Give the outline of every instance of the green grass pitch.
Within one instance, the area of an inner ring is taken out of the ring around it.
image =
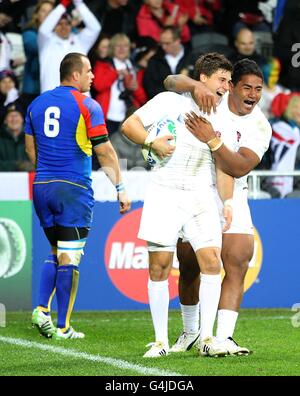
[[[153,334],[150,311],[75,312],[72,317],[74,328],[86,333],[86,339],[61,341],[48,340],[38,335],[37,329],[32,329],[30,323],[31,314],[27,312],[7,313],[7,326],[0,329],[0,376],[25,376],[29,375],[46,376],[76,376],[80,375],[97,376],[148,376],[163,375],[172,376],[176,374],[184,376],[296,376],[300,376],[300,327],[292,326],[292,318],[295,313],[286,309],[254,309],[241,311],[234,337],[239,343],[252,349],[254,353],[248,356],[236,357],[214,358],[199,357],[195,348],[185,353],[168,355],[167,357],[155,359],[143,359],[142,356],[146,350],[145,345],[153,340]],[[181,320],[179,311],[171,311],[169,318],[169,337],[172,345],[181,330]]]

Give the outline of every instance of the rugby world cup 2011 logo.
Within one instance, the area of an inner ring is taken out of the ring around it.
[[[0,278],[4,278],[4,279],[12,277],[17,274],[21,271],[25,263],[26,255],[26,242],[24,234],[22,230],[18,224],[14,220],[7,218],[0,218]]]
[[[141,240],[137,237],[141,216],[142,208],[138,208],[123,216],[119,221],[115,223],[107,238],[105,246],[105,264],[108,275],[115,287],[124,295],[128,298],[141,303],[148,304],[148,292],[147,287],[149,274],[148,272],[149,262],[147,246],[145,241]],[[170,300],[178,296],[178,281],[179,273],[178,266],[175,258],[174,264],[169,277],[169,284]]]

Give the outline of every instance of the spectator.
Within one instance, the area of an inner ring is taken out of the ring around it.
[[[61,4],[54,8],[40,26],[38,32],[38,39],[40,66],[40,76],[41,92],[54,88],[60,84],[59,77],[59,66],[61,61],[65,55],[71,52],[77,52],[87,54],[99,35],[101,28],[100,24],[82,0],[73,0],[73,4],[81,16],[85,26],[82,30],[76,33],[72,33],[72,18],[66,11],[66,7],[71,4],[71,0],[61,0]]]
[[[119,33],[112,37],[110,43],[110,49],[109,53],[110,57],[107,61],[97,61],[94,68],[94,78],[93,87],[96,100],[100,103],[106,118],[106,125],[110,134],[116,132],[119,128],[120,123],[124,120],[126,112],[129,107],[133,106],[137,108],[141,106],[146,100],[146,95],[142,86],[138,84],[136,72],[130,59],[130,40],[125,34]]]
[[[35,169],[30,162],[25,151],[25,137],[23,129],[24,121],[22,110],[18,105],[11,104],[7,107],[3,125],[0,130],[0,171],[31,171]]]
[[[174,0],[174,3],[180,6],[180,11],[185,14],[189,16],[188,24],[192,35],[200,33],[209,32],[214,30],[214,12],[220,11],[221,5],[220,0]]]
[[[140,41],[140,45],[135,51],[133,59],[134,61],[134,65],[137,75],[137,80],[140,86],[143,86],[144,75],[149,63],[150,59],[156,54],[158,46],[156,42],[152,39],[149,37],[145,37],[144,39]],[[148,97],[145,99],[148,100]],[[145,45],[141,45],[143,43]]]
[[[39,68],[38,45],[37,39],[38,35],[38,28],[47,16],[53,9],[54,6],[52,1],[48,0],[43,0],[38,2],[33,12],[31,19],[24,30],[22,34],[26,59],[26,60],[23,78],[22,99],[27,106],[36,96],[40,94],[40,72]]]
[[[296,155],[300,142],[300,93],[298,94],[291,94],[287,95],[281,94],[276,97],[273,102],[273,110],[278,117],[283,110],[283,112],[279,118],[272,123],[273,132],[270,146],[273,160],[271,167],[271,170],[287,171],[293,171],[295,168]],[[277,189],[282,197],[293,191],[293,177],[283,176],[277,176],[269,179],[269,182],[272,187]]]
[[[27,5],[27,1],[17,0],[1,0],[0,5],[0,29],[2,30],[5,25],[5,32],[9,32],[20,33],[20,19],[24,16]]]
[[[137,47],[134,52],[133,57],[134,63],[137,68],[138,69],[143,68],[141,69],[146,69],[148,65],[148,63],[150,59],[156,52],[158,48],[158,45],[155,40],[154,40],[150,37],[143,37],[145,38],[141,38],[138,42]]]
[[[247,28],[242,28],[237,35],[234,43],[236,51],[233,55],[229,56],[230,61],[234,64],[238,61],[247,58],[254,61],[262,68],[266,61],[261,55],[257,53],[256,48],[255,38],[251,30]]]
[[[0,122],[2,122],[3,118],[6,113],[6,106],[11,103],[17,100],[18,96],[19,98],[18,83],[17,78],[11,70],[2,70],[0,73]]]
[[[6,69],[10,69],[12,59],[11,56],[11,46],[9,41],[6,35],[2,30],[3,26],[3,21],[1,21],[1,15],[0,18],[0,66],[0,71]]]
[[[118,33],[124,33],[134,42],[136,38],[136,30],[135,21],[137,10],[136,3],[140,3],[138,1],[118,0],[108,0],[104,1],[94,0],[95,1],[88,0],[87,3],[90,4],[90,8],[99,21],[102,27],[102,33],[110,36],[111,37]]]
[[[274,98],[280,93],[289,93],[290,91],[286,88],[278,84],[281,67],[279,60],[277,58],[271,57],[265,65],[263,65],[262,70],[264,78],[264,86],[261,99],[259,103],[260,108],[261,108],[265,115],[269,119],[273,117],[271,109],[271,105]]]
[[[143,37],[147,36],[151,37],[158,42],[163,28],[170,26],[177,27],[180,31],[181,39],[183,43],[188,43],[191,37],[189,29],[186,23],[188,20],[188,15],[181,12],[178,5],[165,0],[144,0],[144,3],[140,9],[136,19],[138,35]]]
[[[150,100],[153,97],[157,94],[164,91],[163,80],[170,74],[178,74],[184,69],[187,63],[187,54],[181,42],[179,29],[172,27],[168,27],[163,29],[160,35],[160,48],[154,56],[150,60],[147,68],[145,71],[143,83],[147,95]]]
[[[93,69],[97,60],[107,60],[109,56],[109,54],[110,36],[106,35],[101,32],[101,33],[97,40],[91,49],[88,54],[90,61]]]
[[[226,26],[226,32],[229,36],[236,37],[237,33],[243,28],[247,28],[253,31],[258,31],[271,32],[271,26],[267,22],[262,12],[259,8],[259,4],[267,2],[269,0],[223,0],[223,6],[225,11],[223,17],[224,23]]]

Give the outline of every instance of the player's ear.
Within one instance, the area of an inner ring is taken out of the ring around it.
[[[203,83],[205,83],[206,82],[208,78],[205,74],[201,73],[200,76],[199,80]]]
[[[80,77],[80,73],[78,71],[74,71],[73,74],[73,79],[76,81],[78,81]]]
[[[232,93],[233,91],[234,86],[231,80],[229,82],[229,92]]]

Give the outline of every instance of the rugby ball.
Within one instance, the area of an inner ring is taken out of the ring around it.
[[[148,132],[150,137],[153,138],[162,137],[166,135],[172,135],[174,139],[169,140],[169,144],[175,146],[177,137],[176,122],[175,122],[169,118],[165,117],[158,122],[156,122],[145,128]],[[152,167],[156,165],[163,165],[169,161],[171,157],[167,157],[162,159],[158,157],[154,150],[148,148],[142,147],[142,154],[145,161]]]

